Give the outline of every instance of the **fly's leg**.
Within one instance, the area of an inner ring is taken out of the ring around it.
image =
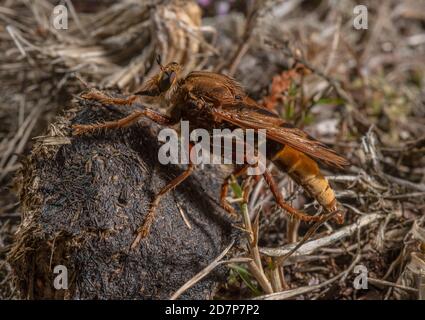
[[[100,91],[95,89],[91,89],[90,91],[82,95],[82,99],[83,98],[87,100],[91,100],[100,102],[101,104],[110,105],[131,105],[138,100],[139,97],[135,95],[130,96],[125,98],[117,98],[111,97]]]
[[[236,212],[232,205],[230,204],[226,198],[227,197],[228,189],[230,184],[230,180],[232,176],[236,178],[246,173],[247,169],[252,165],[246,164],[236,169],[235,169],[233,173],[226,177],[221,187],[220,202],[222,206],[228,213],[232,215],[236,215]]]
[[[155,195],[154,199],[151,203],[150,208],[147,215],[146,215],[142,225],[137,229],[137,235],[130,248],[133,249],[140,243],[140,241],[144,238],[149,234],[151,225],[153,223],[156,211],[162,197],[172,190],[190,176],[194,169],[194,164],[189,164],[188,168],[180,175],[167,184],[159,193]]]
[[[161,200],[167,193],[171,191],[175,188],[190,176],[194,170],[195,166],[193,163],[189,163],[188,168],[181,174],[168,183],[167,185],[156,194],[152,202],[151,202],[149,210],[143,221],[142,225],[137,229],[137,234],[135,239],[131,245],[131,250],[138,246],[141,240],[149,235],[150,229],[155,217],[156,212],[159,204]],[[191,148],[191,144],[189,150],[189,155]]]
[[[252,167],[252,169],[257,170],[255,163],[257,163],[259,159],[253,159],[254,161],[248,161],[246,152],[244,155],[244,164],[241,166],[235,169],[233,173],[226,177],[221,187],[220,202],[222,206],[226,211],[232,215],[236,215],[235,209],[233,207],[226,199],[230,183],[230,179],[233,177],[237,178],[241,176],[246,174],[249,168]],[[246,183],[243,192],[244,197],[243,201],[247,204],[249,196],[249,191],[251,187],[251,182],[255,182],[258,181],[259,175],[255,174],[253,179],[249,179],[245,181]],[[249,146],[244,142],[236,141],[234,146],[237,150],[240,145],[236,145],[239,143],[243,143],[242,150],[248,150]]]
[[[127,127],[137,122],[140,118],[144,116],[161,125],[172,125],[176,123],[173,119],[167,116],[157,112],[148,108],[144,108],[146,109],[133,111],[131,114],[124,118],[119,119],[114,121],[110,121],[102,123],[90,124],[80,124],[72,125],[73,133],[75,135],[83,134],[89,132],[101,129],[115,129],[120,128]]]
[[[287,203],[285,201],[282,195],[279,191],[277,185],[268,169],[266,168],[263,176],[271,191],[278,205],[292,216],[293,216],[303,221],[309,222],[312,221],[320,221],[322,218],[322,216],[312,216],[297,210],[291,206]]]
[[[140,111],[135,111],[128,116],[114,121],[110,121],[102,123],[88,124],[77,124],[72,126],[73,132],[74,135],[78,135],[97,130],[102,129],[113,129],[126,127],[136,122],[143,116],[144,116],[144,112]]]

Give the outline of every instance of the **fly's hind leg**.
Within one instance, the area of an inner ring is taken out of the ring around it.
[[[267,167],[263,174],[263,176],[271,191],[278,205],[292,216],[293,216],[303,221],[311,222],[312,221],[319,221],[322,219],[322,215],[318,216],[312,216],[297,210],[291,206],[287,203],[285,201],[282,195],[279,191],[277,185]]]

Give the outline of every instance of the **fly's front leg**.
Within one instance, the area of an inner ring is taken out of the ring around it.
[[[145,114],[141,111],[135,111],[128,116],[114,121],[110,121],[102,123],[90,124],[80,124],[72,125],[73,135],[78,135],[102,129],[113,129],[126,127],[131,125],[139,120]]]
[[[113,121],[96,124],[86,125],[73,125],[74,134],[79,134],[99,129],[112,129],[126,127],[136,122],[140,117],[144,116],[161,125],[172,125],[179,121],[148,108],[143,108],[143,109],[134,111],[127,117]],[[82,95],[84,99],[97,101],[105,105],[124,105],[129,106],[138,101],[140,97],[136,95],[134,95],[124,98],[117,98],[111,97],[100,91],[92,88],[89,92]]]
[[[158,124],[166,126],[171,126],[179,122],[180,120],[181,119],[174,118],[167,116],[148,108],[146,108],[142,111],[146,117],[155,122]]]
[[[102,104],[109,105],[125,105],[130,106],[140,98],[136,95],[134,95],[124,98],[117,98],[111,97],[100,91],[96,89],[91,89],[90,91],[82,95],[81,97],[87,100],[91,100],[99,102]]]
[[[101,123],[91,124],[77,124],[72,126],[74,136],[102,129],[115,129],[120,128],[127,127],[135,123],[142,117],[146,117],[157,123],[161,125],[167,125],[167,126],[175,124],[176,122],[175,120],[165,115],[163,115],[151,109],[146,108],[143,110],[136,110],[126,117],[114,121],[110,121]]]

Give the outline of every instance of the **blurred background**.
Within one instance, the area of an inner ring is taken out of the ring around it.
[[[202,0],[195,1],[89,0],[0,0],[0,300],[18,297],[6,257],[21,219],[18,198],[14,192],[14,178],[22,160],[38,137],[43,135],[51,122],[67,107],[74,96],[89,86],[118,89],[130,94],[158,70],[154,59],[159,53],[164,62],[176,61],[183,64],[186,72],[202,69],[225,73],[239,80],[251,97],[326,143],[350,160],[353,165],[343,173],[324,168],[336,188],[338,197],[348,210],[346,224],[354,223],[362,215],[373,213],[385,214],[385,220],[367,225],[358,236],[350,236],[317,253],[316,258],[289,264],[285,268],[286,289],[318,284],[345,270],[355,258],[368,267],[370,277],[382,280],[369,290],[363,292],[352,290],[352,274],[317,291],[297,296],[303,299],[393,299],[416,298],[417,292],[401,290],[381,281],[412,286],[417,275],[411,269],[412,254],[422,254],[425,247],[424,231],[425,185],[425,81],[425,1],[278,0],[224,1]],[[259,184],[250,200],[250,209],[255,210],[262,206],[260,243],[261,247],[278,247],[297,241],[306,227],[291,225],[283,213],[276,209],[264,185]],[[235,266],[216,294],[217,298],[249,298],[262,293],[245,268]],[[309,206],[309,200],[285,175],[275,171],[283,191],[296,207]],[[366,29],[355,27],[357,4],[367,7],[367,20],[361,20]],[[67,8],[67,29],[57,28],[61,11],[55,13],[55,6],[61,4]],[[321,232],[325,233],[339,228],[329,223]]]

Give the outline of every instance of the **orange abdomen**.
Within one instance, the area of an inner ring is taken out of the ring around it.
[[[281,169],[288,173],[288,174],[294,181],[305,189],[310,196],[317,200],[320,205],[328,212],[333,212],[337,210],[337,202],[334,191],[331,188],[328,181],[321,173],[317,163],[312,159],[306,155],[286,145],[286,146],[274,155],[271,160]]]

